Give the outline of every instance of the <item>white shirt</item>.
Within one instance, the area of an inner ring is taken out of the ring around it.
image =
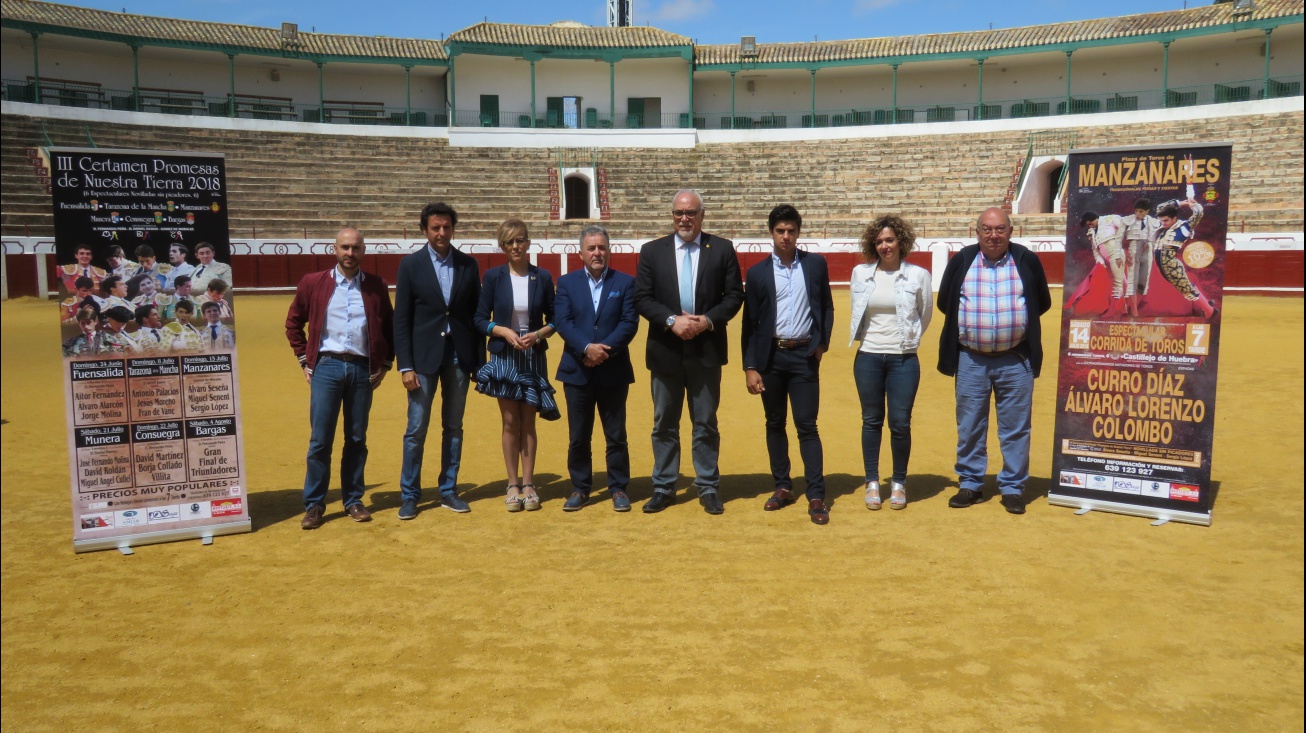
[[[512,327],[518,334],[522,334],[529,330],[530,320],[529,285],[530,275],[519,276],[509,272],[513,291],[513,302]]]

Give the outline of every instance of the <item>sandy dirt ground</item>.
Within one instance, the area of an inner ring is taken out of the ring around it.
[[[470,395],[461,490],[472,504],[468,516],[429,507],[412,523],[396,520],[404,397],[397,377],[386,380],[372,410],[367,504],[377,516],[370,525],[348,522],[333,489],[325,527],[311,533],[299,529],[309,393],[281,333],[288,296],[242,296],[237,300],[240,371],[253,533],[143,547],[129,558],[112,551],[75,555],[71,546],[67,446],[53,305],[29,299],[3,303],[3,585],[3,731],[1241,731],[1301,731],[1303,723],[1303,300],[1227,297],[1213,477],[1220,487],[1212,526],[1150,526],[1146,519],[1048,506],[1056,361],[1037,383],[1029,514],[1014,518],[992,500],[966,510],[950,510],[955,438],[951,381],[934,372],[938,331],[927,334],[907,510],[867,512],[860,501],[860,421],[846,340],[848,299],[837,292],[836,346],[824,364],[821,424],[834,509],[828,527],[813,526],[800,506],[763,513],[770,489],[759,399],[747,395],[737,361],[727,368],[721,417],[724,516],[707,516],[682,487],[679,504],[656,516],[637,511],[649,492],[651,410],[647,374],[638,369],[629,412],[636,512],[616,515],[604,500],[566,514],[565,423],[541,424],[540,482],[545,505],[539,513],[506,514],[497,411],[488,397]],[[1045,318],[1046,350],[1056,352],[1056,308]]]

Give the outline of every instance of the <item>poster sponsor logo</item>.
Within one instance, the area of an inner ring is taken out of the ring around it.
[[[94,530],[112,528],[114,525],[114,516],[112,512],[102,512],[104,513],[84,514],[80,516],[82,530]]]
[[[152,507],[147,510],[147,521],[151,524],[176,522],[181,520],[181,512],[177,505]]]
[[[1087,474],[1088,488],[1099,491],[1112,491],[1111,478],[1105,475],[1091,474]]]
[[[242,513],[242,499],[223,499],[211,501],[211,517],[217,517],[239,515]]]
[[[1170,496],[1171,483],[1158,481],[1142,480],[1142,495],[1155,498],[1168,499]]]
[[[1064,471],[1060,471],[1060,485],[1064,486],[1080,488],[1085,488],[1087,482],[1085,474],[1076,472]]]
[[[231,496],[240,496],[241,492],[241,489],[239,485],[234,485],[229,488],[229,492]]]
[[[211,518],[210,503],[206,501],[204,502],[195,502],[181,505],[181,518],[184,520],[199,519],[206,519]]]
[[[131,509],[115,512],[115,525],[118,527],[128,527],[141,526],[146,523],[146,518],[145,514],[142,510]]]
[[[1170,487],[1169,498],[1182,501],[1199,502],[1199,490],[1198,486],[1190,484],[1173,483]]]
[[[1119,493],[1140,494],[1142,489],[1139,479],[1123,478],[1117,477],[1113,479],[1112,486],[1113,491]]]

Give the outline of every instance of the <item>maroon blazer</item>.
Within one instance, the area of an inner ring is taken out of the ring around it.
[[[316,363],[329,301],[336,287],[332,274],[334,269],[304,275],[299,283],[285,322],[287,338],[301,365],[312,370]],[[373,377],[383,369],[391,369],[394,358],[393,333],[393,310],[387,286],[383,279],[373,273],[361,273],[362,279],[360,286],[368,325],[370,370]]]

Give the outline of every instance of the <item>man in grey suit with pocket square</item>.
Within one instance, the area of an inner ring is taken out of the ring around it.
[[[630,511],[630,501],[626,491],[631,476],[626,426],[626,402],[634,375],[628,347],[638,331],[639,319],[634,306],[634,278],[611,267],[609,234],[603,227],[591,224],[580,233],[582,269],[559,277],[555,295],[555,326],[565,345],[555,377],[564,385],[570,433],[567,462],[573,489],[563,508],[575,512],[588,503],[593,481],[592,440],[596,408],[601,421],[606,443],[606,465],[608,489],[616,512]]]
[[[672,200],[673,234],[645,243],[641,249],[635,287],[635,302],[638,313],[649,321],[646,355],[654,407],[652,497],[642,508],[645,513],[657,513],[674,503],[680,460],[680,419],[687,400],[692,424],[692,457],[696,475],[695,484],[704,511],[717,516],[725,510],[719,495],[719,435],[716,415],[720,400],[721,367],[728,362],[727,322],[737,314],[744,300],[739,264],[732,241],[702,231],[705,209],[702,196],[694,190],[680,190]]]
[[[828,524],[823,467],[823,449],[817,426],[820,395],[819,367],[830,343],[834,312],[827,262],[821,255],[799,251],[796,243],[801,233],[802,217],[792,205],[777,205],[768,216],[768,229],[773,239],[773,255],[749,268],[741,329],[743,361],[748,392],[761,396],[766,419],[766,440],[775,491],[763,508],[772,512],[795,502],[786,426],[790,406],[799,442],[799,450],[804,466],[809,515],[813,524]]]
[[[441,202],[432,202],[421,211],[420,227],[429,245],[403,258],[398,268],[394,314],[394,340],[397,364],[408,396],[407,425],[404,437],[401,479],[402,503],[398,518],[407,521],[417,516],[417,503],[420,499],[424,448],[436,389],[441,390],[441,467],[438,486],[441,493],[441,505],[461,514],[471,510],[456,492],[463,437],[462,423],[469,383],[484,359],[485,339],[473,326],[481,285],[478,261],[451,245],[458,217],[454,209]]]

